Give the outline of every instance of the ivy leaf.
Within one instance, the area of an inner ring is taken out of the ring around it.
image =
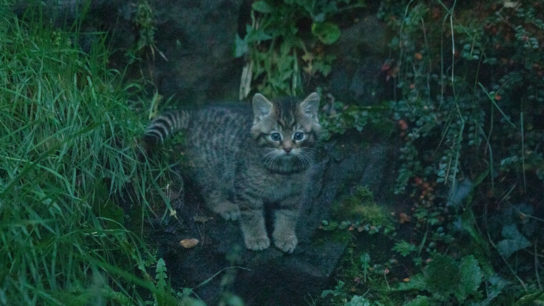
[[[257,1],[252,4],[252,9],[258,12],[266,14],[272,12],[272,7],[265,1]]]
[[[239,35],[237,33],[235,37],[234,51],[234,55],[237,59],[238,58],[242,56],[248,52],[248,45],[246,40],[245,39],[241,39]]]
[[[316,23],[314,21],[311,28],[312,34],[318,38],[322,42],[325,44],[332,44],[338,40],[340,36],[341,32],[339,28],[336,24],[330,22]]]
[[[263,41],[272,39],[273,37],[272,36],[261,29],[255,29],[248,25],[246,28],[247,35],[245,36],[244,41],[248,44],[250,43]]]
[[[488,278],[488,284],[486,289],[487,293],[487,297],[483,302],[482,300],[482,305],[491,305],[491,301],[501,294],[506,286],[509,285],[509,281],[508,281],[497,275],[493,275]]]
[[[470,255],[462,258],[459,268],[460,272],[460,278],[459,287],[455,294],[459,302],[463,302],[469,295],[475,292],[481,284],[483,275],[477,260],[474,256]]]
[[[511,255],[519,250],[529,247],[532,244],[520,233],[515,224],[511,224],[503,227],[502,231],[502,235],[505,239],[497,243],[497,249],[500,254],[506,258],[510,257]]]

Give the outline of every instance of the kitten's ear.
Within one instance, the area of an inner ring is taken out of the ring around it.
[[[318,114],[320,98],[319,94],[315,92],[313,92],[301,102],[300,101],[299,108],[301,113],[317,121],[318,119]]]
[[[273,103],[269,101],[266,97],[259,93],[258,93],[256,94],[255,94],[252,100],[253,111],[254,115],[254,121],[257,122],[264,118],[265,117],[271,114],[273,106]]]

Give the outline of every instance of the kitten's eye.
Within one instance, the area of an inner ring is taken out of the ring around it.
[[[294,133],[292,137],[293,139],[293,140],[297,141],[301,141],[303,140],[305,135],[304,134],[303,132],[299,131],[298,131]]]
[[[276,132],[271,132],[269,136],[272,141],[280,141],[282,137],[280,133]]]

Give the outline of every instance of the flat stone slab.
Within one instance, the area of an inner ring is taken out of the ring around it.
[[[320,160],[313,168],[313,185],[307,192],[297,228],[299,243],[293,254],[285,254],[272,246],[264,251],[256,252],[245,249],[238,221],[225,221],[207,210],[194,187],[187,181],[184,189],[185,197],[181,197],[176,200],[177,220],[171,219],[169,225],[156,231],[150,237],[160,245],[159,257],[164,258],[172,285],[176,288],[186,287],[193,288],[200,298],[211,304],[217,303],[224,292],[231,292],[241,297],[247,305],[290,305],[307,303],[308,296],[317,296],[329,283],[332,275],[347,245],[347,241],[334,238],[317,229],[322,221],[329,218],[329,210],[338,198],[349,194],[354,188],[363,184],[369,187],[374,193],[379,193],[388,182],[387,175],[391,149],[380,142],[365,143],[361,138],[361,134],[346,136],[323,145]],[[193,248],[187,249],[180,246],[179,241],[195,237],[200,243]]]

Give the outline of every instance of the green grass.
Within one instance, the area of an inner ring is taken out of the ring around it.
[[[46,23],[38,11],[28,12],[22,17],[15,16],[4,1],[0,10],[1,25],[0,30],[0,298],[0,304],[57,305],[143,304],[147,301],[158,303],[163,298],[174,292],[169,288],[157,285],[147,271],[158,263],[153,250],[144,243],[143,236],[124,227],[124,213],[115,202],[114,195],[122,195],[127,182],[132,186],[131,210],[136,210],[143,220],[149,213],[149,205],[145,200],[151,186],[157,186],[149,174],[149,164],[138,162],[136,146],[143,129],[142,102],[132,101],[127,92],[138,88],[136,84],[123,84],[121,73],[107,67],[108,55],[102,34],[86,34],[85,39],[92,40],[91,49],[84,53],[78,45],[77,26],[69,30],[54,29]],[[140,226],[135,232],[144,232]]]

